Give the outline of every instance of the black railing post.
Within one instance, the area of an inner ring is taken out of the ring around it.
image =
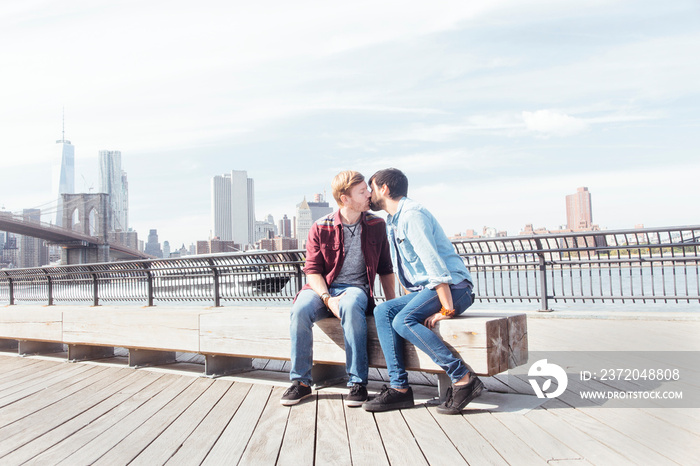
[[[87,267],[90,272],[92,276],[93,282],[93,306],[99,306],[98,285],[97,274],[93,271],[92,267],[89,266]]]
[[[12,278],[8,277],[9,295],[9,303],[10,305],[14,305],[14,293],[13,282]]]
[[[549,311],[548,303],[547,284],[547,279],[546,275],[547,271],[545,258],[542,245],[540,239],[536,238],[535,241],[538,251],[537,253],[539,265],[540,279],[540,295],[541,307],[540,311]]]
[[[214,305],[216,307],[221,307],[220,300],[220,288],[219,277],[220,275],[218,269],[216,268],[212,259],[209,259],[208,262],[211,268],[213,276],[213,283]]]
[[[296,283],[297,281],[296,293],[298,294],[301,290],[303,286],[302,283],[303,277],[303,273],[301,264],[300,260],[301,258],[301,254],[297,254],[297,260],[295,264],[297,278]]]
[[[42,269],[46,275],[47,279],[48,295],[48,305],[51,306],[53,305],[53,285],[51,276],[48,273],[45,269]]]
[[[301,265],[297,264],[295,266],[297,271],[296,274],[297,278],[296,283],[297,283],[296,290],[297,295],[301,290],[303,286],[302,284],[303,276]]]
[[[154,296],[153,277],[152,273],[150,269],[150,263],[142,263],[145,270],[147,279],[147,295],[148,307],[154,307]]]

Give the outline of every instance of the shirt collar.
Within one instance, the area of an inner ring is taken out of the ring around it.
[[[408,197],[402,197],[398,204],[397,211],[392,215],[388,215],[387,220],[388,223],[396,224],[398,220],[399,215],[402,210],[402,208],[407,198]]]

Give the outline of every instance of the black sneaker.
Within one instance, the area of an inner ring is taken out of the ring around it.
[[[345,405],[351,407],[357,407],[362,406],[363,403],[368,400],[368,393],[366,387],[360,384],[355,383],[352,387],[349,393],[345,398]]]
[[[303,399],[311,395],[312,393],[311,387],[303,385],[298,381],[293,381],[292,385],[285,391],[281,399],[281,404],[285,406],[289,406],[294,405],[298,403]]]
[[[362,406],[365,411],[376,412],[400,409],[406,409],[414,406],[414,401],[412,389],[409,387],[407,392],[403,393],[397,390],[384,385],[380,394],[372,400],[365,402]]]
[[[476,375],[465,385],[459,386],[453,385],[448,389],[445,403],[442,404],[437,407],[437,412],[441,414],[459,414],[464,407],[475,398],[480,395],[484,387],[480,379]]]

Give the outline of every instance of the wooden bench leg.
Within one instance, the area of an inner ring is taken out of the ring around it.
[[[64,351],[64,343],[46,342],[42,341],[20,340],[18,346],[18,352],[21,356],[43,354],[55,353]]]
[[[71,362],[108,358],[114,356],[114,348],[106,346],[98,346],[80,345],[68,344],[68,360]]]
[[[507,318],[508,328],[509,355],[508,362],[508,368],[511,369],[527,363],[528,359],[528,344],[527,319],[525,314],[514,315]]]
[[[253,369],[252,362],[252,358],[248,358],[214,355],[205,355],[205,376],[214,378],[242,372],[250,371]]]
[[[314,388],[317,389],[338,384],[346,380],[347,380],[347,373],[344,365],[327,364],[314,364],[312,368],[312,379],[314,382]]]
[[[5,351],[17,351],[18,347],[18,342],[17,340],[7,339],[0,339],[0,350]]]
[[[174,351],[161,351],[137,349],[129,349],[128,363],[129,367],[134,367],[134,368],[169,364],[176,362],[176,355]]]

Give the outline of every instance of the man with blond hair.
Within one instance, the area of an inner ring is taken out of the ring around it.
[[[315,222],[311,227],[306,245],[306,263],[304,269],[308,281],[297,296],[291,310],[290,334],[291,338],[291,366],[290,377],[292,384],[282,396],[281,403],[286,406],[293,405],[311,395],[311,373],[313,362],[313,338],[312,329],[314,322],[324,318],[333,317],[340,319],[344,337],[349,393],[345,398],[345,405],[354,407],[360,406],[367,400],[368,364],[366,315],[371,314],[374,308],[374,281],[378,273],[387,300],[395,298],[393,269],[384,220],[368,212],[371,196],[363,175],[355,171],[343,171],[333,178],[332,190],[339,209]]]

